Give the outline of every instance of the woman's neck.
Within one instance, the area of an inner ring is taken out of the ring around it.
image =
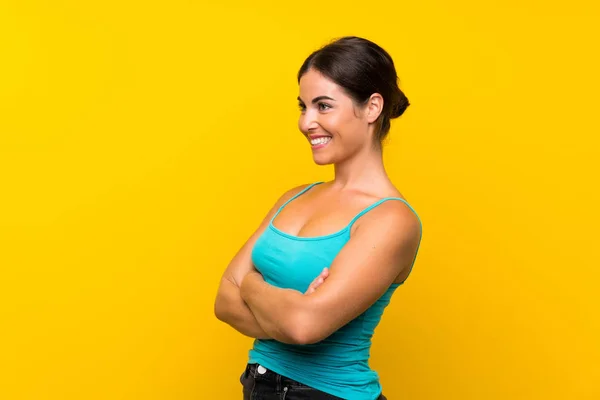
[[[333,186],[341,190],[352,190],[369,191],[378,189],[391,183],[387,175],[384,165],[381,147],[366,149],[343,161],[334,165],[335,176]]]

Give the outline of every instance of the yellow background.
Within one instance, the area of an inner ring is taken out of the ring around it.
[[[391,53],[411,106],[394,125],[384,154],[389,174],[423,219],[424,235],[419,256],[407,284],[396,293],[375,335],[371,359],[389,399],[600,399],[599,237],[598,42],[598,7],[592,2],[495,1],[313,2],[83,1],[15,1],[0,1],[0,399],[82,399],[133,400],[241,399],[240,375],[252,342],[213,317],[213,302],[221,272],[279,195],[294,185],[332,178],[332,167],[317,167],[297,128],[296,71],[310,51],[341,35],[360,35],[376,41]]]

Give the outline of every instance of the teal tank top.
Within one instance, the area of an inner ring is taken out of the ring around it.
[[[249,353],[249,363],[257,363],[277,373],[329,394],[349,400],[373,400],[378,398],[382,391],[378,375],[369,365],[371,338],[395,289],[403,283],[393,283],[382,296],[365,312],[320,342],[306,345],[297,345],[287,344],[274,340],[255,339],[253,346]],[[317,182],[308,186],[283,204],[272,218],[268,227],[257,240],[252,251],[252,260],[255,267],[263,276],[266,282],[277,287],[293,289],[304,293],[314,279],[325,267],[329,267],[338,253],[350,238],[350,230],[354,222],[365,213],[387,200],[401,200],[416,214],[422,229],[422,222],[415,211],[405,200],[395,197],[383,198],[358,213],[345,228],[332,234],[314,237],[301,237],[288,234],[277,229],[273,224],[273,220],[287,204],[314,186],[324,182]]]

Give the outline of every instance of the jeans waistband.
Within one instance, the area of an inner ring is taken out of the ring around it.
[[[257,363],[248,363],[244,372],[242,375],[242,382],[251,375],[255,382],[261,382],[265,383],[267,387],[271,387],[278,393],[285,389],[286,390],[302,390],[304,398],[309,393],[307,392],[313,393],[310,398],[324,398],[323,396],[319,397],[320,393],[330,400],[337,399],[342,400],[344,399],[323,392],[292,379],[277,373]],[[378,400],[387,400],[383,394],[379,395]]]
[[[311,387],[292,379],[277,373],[273,371],[268,369],[260,364],[253,363],[247,365],[245,373],[253,376],[256,380],[268,381],[283,386],[287,386],[299,388],[311,388]]]

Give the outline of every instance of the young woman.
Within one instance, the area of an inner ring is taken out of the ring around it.
[[[336,178],[329,182],[318,182],[293,188],[282,195],[253,234],[234,257],[223,275],[215,303],[215,315],[243,334],[256,338],[245,370],[240,379],[245,399],[336,399],[367,400],[384,399],[378,375],[368,364],[372,336],[393,293],[408,277],[417,256],[422,234],[421,222],[417,214],[391,182],[385,170],[382,157],[382,141],[389,132],[391,119],[399,117],[410,104],[398,86],[395,66],[389,54],[375,43],[359,37],[343,37],[314,52],[305,61],[298,72],[300,114],[299,128],[311,148],[314,161],[320,165],[333,164]]]

